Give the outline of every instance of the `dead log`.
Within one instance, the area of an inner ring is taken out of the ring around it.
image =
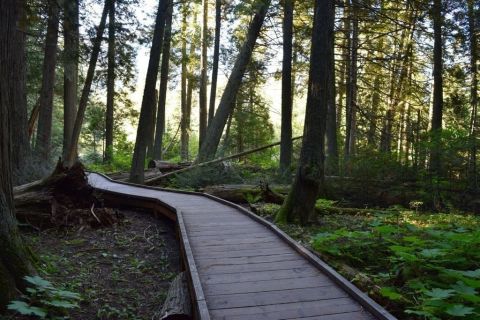
[[[187,162],[173,163],[168,161],[158,160],[152,160],[154,159],[150,160],[148,164],[148,168],[153,169],[157,169],[161,171],[163,173],[165,173],[182,169],[191,166],[192,162]]]
[[[115,210],[108,208],[102,208],[102,203],[94,194],[93,188],[88,184],[88,180],[83,167],[80,163],[76,163],[70,168],[64,167],[60,159],[54,171],[47,179],[14,188],[14,198],[17,218],[20,222],[34,227],[40,229],[66,227],[73,227],[81,225],[89,225],[93,227],[101,227],[111,225],[123,217]]]
[[[145,179],[145,184],[150,185],[154,184],[165,178],[194,169],[206,166],[212,165],[226,161],[238,158],[254,153],[261,151],[280,145],[281,142],[278,142],[252,149],[236,154],[221,158],[205,162],[195,164],[179,170],[173,171],[157,177],[149,179]],[[294,141],[302,138],[302,136],[292,138],[292,141]]]
[[[171,284],[165,301],[159,315],[154,319],[167,320],[188,320],[192,319],[192,310],[188,288],[187,281],[187,277],[184,271],[183,273],[178,274]]]

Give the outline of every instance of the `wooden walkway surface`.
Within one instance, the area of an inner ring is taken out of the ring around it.
[[[204,320],[209,319],[326,319],[330,320],[349,319],[355,320],[372,319],[396,319],[314,255],[294,241],[272,224],[233,204],[205,194],[180,192],[116,182],[96,173],[89,173],[89,182],[94,188],[115,198],[120,202],[146,206],[168,215],[177,221],[181,240],[182,252],[189,274],[196,318]]]

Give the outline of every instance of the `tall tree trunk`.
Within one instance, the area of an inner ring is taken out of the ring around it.
[[[357,74],[358,70],[357,68],[358,60],[357,62],[359,24],[358,17],[358,3],[354,0],[352,0],[351,17],[351,35],[349,38],[348,45],[350,54],[347,63],[347,77],[346,108],[346,127],[345,148],[344,153],[346,162],[355,153],[356,139],[357,97]]]
[[[109,7],[108,47],[107,60],[108,58],[107,83],[107,93],[105,133],[105,162],[111,162],[113,159],[113,139],[114,117],[114,107],[115,85],[115,45],[116,47],[115,38],[115,0],[110,0]]]
[[[85,80],[78,107],[78,109],[72,133],[72,137],[67,156],[65,160],[67,166],[72,166],[76,159],[79,139],[84,117],[90,93],[92,83],[99,54],[104,31],[106,25],[106,21],[110,0],[105,0],[105,4],[103,10],[100,22],[98,26],[96,35],[92,43],[92,50]]]
[[[24,0],[17,0],[17,16],[18,18],[14,51],[17,58],[14,62],[19,65],[15,66],[16,72],[12,74],[12,80],[16,85],[14,105],[15,105],[13,122],[16,132],[16,144],[12,151],[13,179],[14,184],[20,184],[29,179],[28,172],[25,172],[25,165],[30,155],[30,148],[28,132],[27,110],[26,89],[26,65],[25,38],[27,26],[26,8],[26,4]]]
[[[53,102],[55,75],[55,71],[57,56],[57,39],[58,41],[59,10],[58,5],[56,0],[49,0],[48,7],[48,23],[45,44],[42,78],[42,82],[40,94],[40,106],[37,133],[36,150],[37,156],[44,161],[48,161],[50,156],[51,146],[52,117],[53,115]]]
[[[370,112],[369,127],[367,135],[367,141],[369,146],[373,147],[375,144],[375,139],[377,128],[377,113],[379,109],[381,96],[380,98],[380,74],[376,74],[374,82],[374,86],[372,96],[371,108]]]
[[[188,6],[186,0],[182,1],[182,24],[181,35],[182,33],[181,62],[181,118],[180,122],[181,132],[181,159],[185,161],[188,157],[189,128],[187,125],[187,72],[188,74],[187,65],[187,42],[186,38]]]
[[[151,122],[155,105],[155,90],[159,68],[161,50],[165,26],[166,14],[168,6],[168,0],[159,0],[158,9],[152,43],[143,96],[141,110],[133,156],[129,179],[130,182],[139,183],[144,183],[144,171],[146,151],[148,135],[151,130]]]
[[[160,85],[158,102],[157,107],[157,114],[155,134],[155,140],[153,154],[153,159],[162,159],[163,139],[165,128],[166,99],[168,86],[169,73],[170,51],[171,43],[172,23],[173,1],[169,0],[165,25],[165,30],[162,53],[162,60],[160,69]]]
[[[208,116],[207,101],[207,84],[208,80],[207,71],[208,65],[207,67],[208,32],[208,0],[203,0],[203,17],[202,28],[201,61],[201,76],[200,80],[199,101],[199,145],[200,147],[206,135],[207,127]]]
[[[24,57],[17,51],[19,47],[17,29],[20,24],[22,13],[16,0],[2,0],[0,4],[0,222],[0,309],[4,308],[8,302],[18,294],[16,289],[24,289],[23,277],[34,272],[19,234],[15,217],[12,186],[12,153],[13,145],[17,143],[18,134],[13,122],[19,88],[25,88],[24,80],[21,76],[10,78],[17,73],[21,73],[24,67],[21,63]]]
[[[338,148],[337,133],[336,102],[335,73],[335,64],[334,53],[333,50],[328,60],[328,88],[327,86],[328,94],[328,106],[327,110],[326,121],[327,159],[326,169],[327,169],[329,174],[336,175],[338,174]],[[334,25],[330,26],[327,27],[332,30],[334,29]],[[332,19],[328,22],[334,24],[334,20]],[[335,16],[335,7],[333,13]],[[332,39],[333,43],[336,40]]]
[[[434,46],[434,58],[433,75],[434,79],[433,92],[433,105],[431,123],[431,127],[432,141],[430,157],[430,170],[435,175],[439,175],[441,172],[441,145],[440,147],[443,112],[443,77],[442,79],[443,69],[442,30],[443,19],[442,14],[442,0],[434,0],[433,11]]]
[[[209,104],[208,125],[210,125],[215,113],[215,109],[216,93],[218,73],[219,59],[220,44],[221,22],[221,8],[222,0],[216,0],[215,5],[215,12],[216,10],[215,19],[215,36],[214,43],[213,64],[212,69],[211,88]]]
[[[302,224],[306,224],[313,213],[316,198],[324,183],[324,139],[326,127],[326,116],[331,93],[328,89],[330,81],[334,81],[329,73],[330,63],[334,53],[333,48],[334,0],[315,0],[314,24],[312,34],[312,45],[310,59],[310,68],[307,101],[303,140],[299,166],[293,185],[278,215],[277,220],[291,222],[297,220]]]
[[[256,40],[259,34],[268,9],[270,5],[270,0],[258,0],[254,6],[256,12],[247,31],[246,39],[240,51],[228,81],[217,110],[211,124],[208,129],[206,137],[201,147],[198,157],[198,161],[201,162],[214,158],[226,123],[229,115],[232,111],[236,95],[239,89],[247,66],[250,61]]]
[[[158,90],[155,90],[155,97],[154,101],[153,114],[151,119],[150,128],[150,132],[149,130],[146,146],[147,144],[147,158],[152,159],[153,159],[154,147],[154,143],[155,131],[157,115],[158,103]]]
[[[468,15],[469,27],[470,49],[471,56],[470,57],[471,85],[471,110],[470,133],[470,140],[471,146],[469,164],[469,178],[471,189],[477,190],[479,186],[478,184],[477,161],[477,151],[478,117],[478,69],[477,65],[478,59],[478,51],[477,53],[478,43],[477,33],[478,31],[475,16],[474,0],[468,0]]]
[[[294,5],[293,0],[283,0],[284,11],[283,24],[283,50],[282,73],[282,107],[281,130],[280,161],[280,169],[281,173],[288,173],[290,170],[293,146],[292,139],[292,109],[293,103],[292,80],[292,64],[293,30],[293,13]]]
[[[75,120],[75,116],[77,111],[78,96],[77,92],[78,80],[79,48],[79,0],[63,1],[64,9],[64,121],[63,144],[63,157],[66,158],[70,145],[72,137],[72,133]]]
[[[339,97],[338,97],[337,120],[337,129],[340,135],[343,121],[343,106],[345,106],[344,102],[344,98],[347,90],[345,81],[347,77],[347,73],[349,69],[350,52],[349,47],[350,47],[349,43],[351,25],[349,20],[348,3],[346,0],[343,12],[343,38],[341,47],[342,51],[341,71],[338,84],[338,91]]]

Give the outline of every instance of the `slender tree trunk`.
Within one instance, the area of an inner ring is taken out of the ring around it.
[[[201,62],[201,76],[200,80],[199,101],[199,145],[200,147],[205,137],[207,129],[208,114],[207,99],[207,86],[208,80],[207,71],[208,65],[207,67],[208,32],[208,0],[203,0],[203,16],[202,29]]]
[[[154,101],[153,115],[151,119],[150,128],[147,141],[147,158],[152,159],[153,159],[154,149],[154,143],[155,131],[157,115],[158,103],[158,90],[155,90],[155,97]]]
[[[115,45],[116,47],[115,38],[115,0],[110,0],[109,7],[108,47],[107,60],[108,58],[107,83],[107,100],[106,107],[105,140],[105,162],[111,162],[113,159],[113,140],[114,118],[114,107],[115,85]]]
[[[280,161],[280,169],[281,173],[288,173],[290,170],[293,146],[292,139],[292,108],[293,104],[292,79],[292,64],[293,30],[293,16],[294,0],[283,0],[284,11],[283,24],[283,50],[282,73],[282,107],[281,130]]]
[[[57,54],[58,27],[59,23],[59,8],[56,0],[49,0],[48,7],[48,23],[45,44],[44,58],[42,76],[42,84],[40,94],[40,106],[37,133],[36,150],[37,156],[44,161],[48,161],[50,157],[51,145],[52,118],[53,114],[53,102],[55,75],[55,71]]]
[[[341,131],[343,120],[343,114],[344,98],[346,94],[346,85],[345,81],[347,77],[347,73],[349,69],[350,53],[349,49],[350,27],[351,25],[349,20],[348,5],[346,0],[343,13],[343,30],[342,50],[341,73],[339,78],[338,87],[338,91],[339,95],[338,99],[337,118],[337,129],[341,137]]]
[[[474,0],[468,0],[468,14],[469,28],[470,48],[471,54],[470,59],[471,83],[471,110],[470,133],[470,140],[471,146],[469,164],[469,180],[472,189],[477,190],[479,186],[477,168],[477,150],[478,116],[478,69],[477,65],[478,59],[478,42],[477,33],[478,31],[475,16]]]
[[[198,161],[201,162],[214,158],[226,123],[229,115],[232,111],[236,95],[239,89],[247,66],[250,61],[256,40],[259,34],[268,9],[270,5],[270,0],[257,0],[255,7],[256,11],[248,30],[245,41],[240,51],[228,81],[220,102],[219,106],[211,123],[208,129],[206,137],[201,147],[198,157]]]
[[[153,116],[155,104],[155,90],[160,61],[160,57],[165,26],[166,14],[168,6],[168,0],[159,0],[158,8],[153,36],[148,68],[146,77],[141,109],[137,133],[129,179],[130,182],[137,183],[144,183],[144,170],[148,135],[151,130],[151,120]]]
[[[18,58],[14,61],[19,65],[15,66],[16,72],[12,74],[12,80],[16,85],[15,89],[14,104],[15,105],[13,122],[16,132],[16,144],[12,151],[13,179],[14,184],[19,184],[29,179],[28,172],[25,172],[25,165],[29,158],[30,154],[30,149],[28,131],[27,111],[26,88],[26,63],[25,42],[27,25],[26,8],[26,4],[24,0],[16,0],[18,18],[16,34],[16,40],[14,50],[15,54]]]
[[[326,167],[329,174],[336,175],[338,174],[338,148],[337,133],[336,102],[335,73],[335,64],[334,53],[332,49],[331,56],[328,60],[328,92],[328,103],[326,124],[327,156],[327,163]],[[330,26],[327,27],[332,30],[334,29],[334,25]],[[332,18],[329,22],[334,24],[334,20]],[[335,7],[333,13],[335,16]],[[334,38],[332,41],[334,42]]]
[[[379,109],[381,96],[380,98],[380,75],[376,74],[374,82],[374,86],[372,95],[371,110],[369,125],[367,136],[367,141],[369,145],[373,147],[375,144],[375,138],[377,127],[377,113]]]
[[[17,31],[23,13],[17,2],[13,0],[2,0],[0,4],[0,222],[0,309],[4,308],[8,302],[18,294],[17,289],[24,289],[23,277],[34,272],[19,234],[15,217],[12,186],[12,151],[14,143],[19,136],[13,122],[16,105],[18,101],[19,88],[25,88],[24,78],[20,76],[11,78],[11,74],[21,73],[25,65],[21,64],[23,60],[23,54],[19,55],[17,50],[20,46]]]
[[[89,97],[97,61],[99,54],[104,31],[106,25],[106,21],[110,0],[105,0],[105,4],[103,10],[101,18],[96,35],[92,43],[92,50],[90,58],[89,65],[80,99],[77,113],[72,133],[72,138],[67,156],[65,160],[67,166],[72,166],[76,159],[79,139],[85,113]]]
[[[167,87],[169,76],[170,49],[171,45],[172,22],[173,4],[172,0],[169,0],[165,25],[165,32],[162,53],[162,58],[160,76],[160,85],[158,102],[157,107],[157,114],[155,134],[155,140],[153,152],[153,159],[162,159],[163,137],[165,130],[165,118]]]
[[[187,125],[187,72],[188,74],[187,65],[187,45],[186,38],[188,6],[186,0],[184,0],[182,4],[182,44],[181,53],[182,57],[181,68],[181,130],[181,160],[187,160],[188,156],[189,129]]]
[[[439,175],[441,172],[441,148],[440,144],[441,136],[443,112],[443,80],[442,76],[443,72],[442,26],[443,25],[442,8],[442,0],[434,0],[433,11],[434,46],[434,58],[433,75],[434,79],[433,92],[433,106],[431,124],[432,144],[430,158],[430,170],[435,175]]]
[[[315,0],[314,24],[312,35],[312,44],[310,60],[310,68],[307,101],[303,140],[299,166],[292,188],[285,201],[278,215],[277,220],[291,222],[297,220],[302,224],[306,224],[313,213],[316,198],[324,183],[324,139],[326,127],[326,118],[331,91],[328,90],[329,81],[334,81],[329,74],[330,61],[333,57],[333,50],[334,0]]]
[[[355,153],[356,137],[357,97],[357,71],[358,33],[359,24],[358,19],[358,5],[356,1],[352,0],[351,29],[351,38],[349,38],[349,59],[347,62],[347,71],[346,114],[346,126],[345,149],[344,153],[346,162]]]
[[[64,121],[63,144],[63,158],[66,158],[70,146],[75,118],[77,110],[78,96],[77,92],[78,88],[79,41],[79,0],[63,1],[64,9]]]
[[[209,104],[208,125],[210,125],[215,113],[215,109],[216,93],[218,73],[219,59],[221,27],[221,8],[222,0],[216,0],[215,8],[216,12],[215,19],[215,36],[214,43],[213,64],[212,69],[211,88]]]

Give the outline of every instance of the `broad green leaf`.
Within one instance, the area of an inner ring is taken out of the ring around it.
[[[31,284],[39,288],[53,288],[52,283],[38,276],[25,276],[24,279]]]
[[[380,294],[385,297],[389,298],[391,300],[399,300],[403,298],[403,296],[397,292],[396,291],[394,288],[388,287],[384,287],[380,289]]]
[[[424,250],[420,251],[420,255],[427,258],[433,258],[445,255],[445,254],[442,250],[435,248],[433,249],[422,249]]]
[[[446,309],[446,313],[453,316],[462,317],[469,315],[474,313],[474,308],[468,307],[464,305],[460,304],[455,304]]]
[[[71,299],[80,300],[81,298],[81,296],[77,293],[64,290],[57,290],[56,292],[55,290],[55,295],[59,296],[58,297]]]
[[[79,306],[75,303],[72,303],[68,301],[64,300],[52,300],[50,301],[42,301],[44,304],[59,308],[70,309],[78,307]]]
[[[6,307],[10,310],[16,311],[17,312],[23,315],[33,315],[43,319],[47,316],[47,313],[42,309],[34,306],[30,306],[30,305],[23,301],[13,301]]]
[[[480,269],[475,269],[477,270],[470,271],[466,271],[462,272],[462,274],[468,277],[475,278],[480,278]]]
[[[434,289],[427,291],[424,293],[434,299],[441,299],[439,300],[445,299],[452,296],[455,291],[450,289],[448,289],[434,288]]]
[[[456,284],[451,286],[452,289],[462,294],[472,295],[476,295],[477,293],[474,287],[466,286],[464,282],[458,281]]]

